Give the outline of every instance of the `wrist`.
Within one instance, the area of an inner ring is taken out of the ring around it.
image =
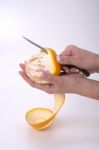
[[[70,94],[71,93],[72,93],[84,96],[86,95],[86,91],[89,89],[87,89],[88,83],[88,79],[83,77],[73,77],[72,79],[72,83],[70,91],[71,90]]]
[[[82,85],[85,78],[81,77],[79,77],[72,75],[74,76],[69,76],[69,80],[68,78],[69,84],[68,82],[69,89],[69,93],[80,94],[81,90],[82,92],[83,86]]]
[[[91,79],[80,77],[79,79],[78,76],[76,80],[75,78],[76,83],[73,87],[72,91],[73,89],[72,93],[84,96],[95,99],[99,100],[99,89],[98,91],[99,87],[99,81],[96,81]]]

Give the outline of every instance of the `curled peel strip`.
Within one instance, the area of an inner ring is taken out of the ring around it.
[[[55,75],[59,75],[60,73],[60,66],[57,61],[56,56],[56,55],[55,51],[49,48],[47,48],[47,53],[41,52],[38,54],[33,56],[26,61],[25,69],[27,74],[31,80],[37,83],[42,84],[49,83],[46,81],[42,80],[39,78],[41,74],[41,70],[49,71],[51,73]],[[43,108],[36,108],[29,110],[26,114],[26,119],[29,124],[30,125],[35,128],[35,129],[40,130],[44,129],[48,127],[54,122],[55,118],[56,115],[64,103],[65,99],[65,94],[63,93],[64,94],[57,93],[59,94],[53,94],[54,98],[54,109],[53,111],[49,109]]]

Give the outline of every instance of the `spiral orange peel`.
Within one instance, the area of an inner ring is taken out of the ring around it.
[[[33,81],[40,84],[45,84],[49,82],[45,81],[44,81],[39,78],[42,70],[48,71],[52,74],[57,76],[60,75],[61,69],[61,67],[59,63],[57,62],[56,53],[53,49],[47,48],[46,47],[47,53],[45,53],[41,51],[39,54],[35,55],[34,55],[26,61],[25,67],[26,73],[32,81]],[[53,111],[49,109],[45,108],[36,108],[29,110],[26,114],[26,119],[29,125],[30,125],[34,128],[38,130],[42,130],[48,127],[54,122],[55,118],[56,115],[64,103],[65,99],[65,94],[63,93],[59,93],[57,94],[53,94],[54,98],[54,109]]]

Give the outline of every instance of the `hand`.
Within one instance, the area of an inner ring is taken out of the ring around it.
[[[73,65],[78,67],[89,71],[90,73],[99,72],[99,55],[88,51],[86,50],[84,50],[72,45],[71,45],[67,47],[66,47],[64,51],[58,56],[58,62],[63,65],[69,65],[67,64]],[[77,69],[73,68],[75,69],[69,70],[68,67],[63,67],[62,69],[65,71],[69,73],[71,72],[71,73],[76,71],[77,73]]]
[[[73,93],[88,97],[92,98],[97,99],[99,100],[99,81],[97,81],[85,78],[82,76],[78,74],[70,74],[63,76],[55,76],[47,73],[43,73],[41,77],[41,79],[45,80],[49,82],[49,84],[38,84],[34,82],[26,75],[25,70],[25,64],[20,64],[21,69],[23,70],[19,72],[19,73],[24,80],[31,86],[34,88],[36,88],[40,90],[44,91],[50,94],[63,93]]]
[[[60,76],[56,76],[46,73],[47,72],[42,73],[41,80],[45,80],[49,82],[48,84],[38,84],[34,82],[26,75],[25,68],[25,64],[20,64],[20,66],[22,70],[23,71],[19,71],[19,73],[21,76],[31,87],[36,88],[40,90],[44,91],[50,94],[63,93],[75,93],[75,92],[76,87],[75,89],[76,84],[80,81],[78,80],[84,77],[78,74],[71,74]]]

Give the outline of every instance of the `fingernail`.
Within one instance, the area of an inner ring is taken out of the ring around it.
[[[61,61],[61,56],[59,54],[57,57],[57,61],[61,62],[59,61]]]

